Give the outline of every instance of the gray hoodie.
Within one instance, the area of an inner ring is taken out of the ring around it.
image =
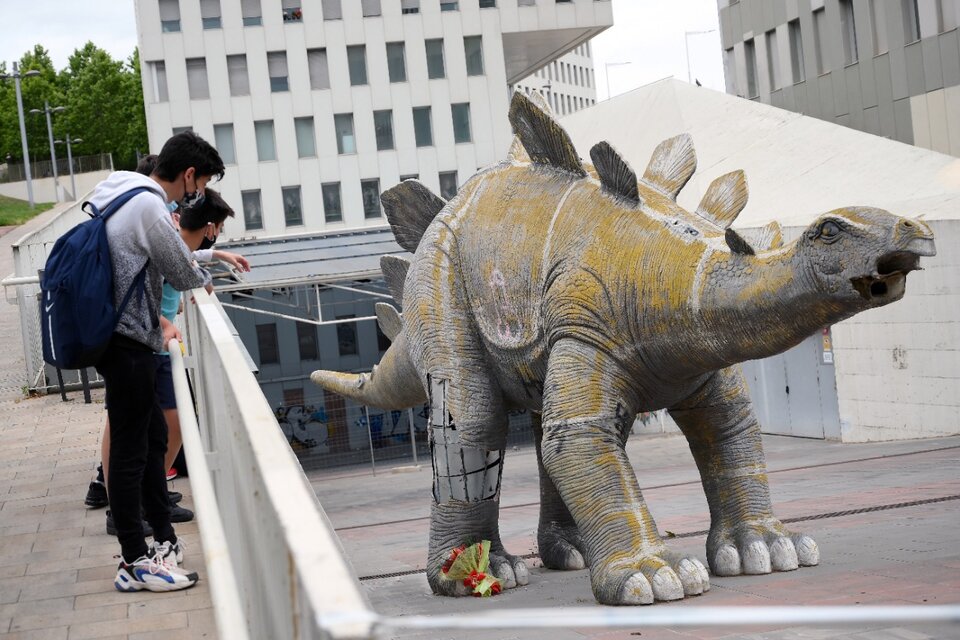
[[[162,334],[159,322],[163,280],[169,281],[177,290],[183,291],[210,284],[210,274],[194,264],[193,257],[175,229],[165,205],[166,195],[162,188],[151,178],[135,172],[120,171],[113,173],[105,180],[98,184],[89,200],[102,211],[112,200],[128,190],[142,186],[152,190],[136,195],[108,219],[106,227],[112,262],[114,279],[114,302],[119,305],[137,275],[149,260],[145,281],[145,295],[141,297],[135,293],[121,316],[116,332],[143,344],[154,351],[163,351]]]

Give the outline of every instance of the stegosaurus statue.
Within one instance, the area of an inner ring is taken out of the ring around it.
[[[546,568],[589,568],[595,599],[604,604],[641,604],[699,594],[710,588],[708,572],[699,559],[668,550],[648,510],[623,447],[636,413],[667,408],[687,439],[701,476],[711,516],[706,556],[713,575],[760,574],[819,564],[819,549],[811,537],[788,530],[773,514],[758,422],[738,363],[784,352],[821,328],[903,297],[906,274],[919,267],[919,257],[935,255],[933,233],[925,223],[866,207],[841,208],[823,215],[786,247],[775,222],[755,248],[729,227],[748,200],[744,174],[738,170],[714,180],[694,214],[677,206],[676,197],[695,171],[696,159],[689,135],[661,142],[640,180],[610,145],[602,141],[591,150],[592,166],[582,164],[570,139],[541,99],[514,93],[509,114],[516,138],[508,160],[475,174],[448,203],[416,181],[405,181],[381,196],[399,245],[415,254],[411,261],[389,255],[380,263],[394,298],[402,303],[403,317],[391,305],[377,305],[381,328],[394,341],[373,373],[357,375],[316,370],[313,382],[369,405],[396,410],[429,401],[434,480],[427,578],[435,593],[466,596],[469,590],[439,577],[443,562],[457,545],[491,540],[490,566],[507,588],[528,583],[525,562],[503,549],[498,530],[499,490],[509,410],[518,406],[534,413],[541,488],[538,551]]]

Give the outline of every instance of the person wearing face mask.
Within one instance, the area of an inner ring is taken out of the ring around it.
[[[171,591],[191,587],[198,581],[198,574],[181,569],[182,545],[171,523],[164,464],[167,447],[167,427],[155,394],[156,376],[154,354],[164,349],[164,334],[160,320],[160,304],[164,280],[180,291],[210,285],[210,274],[198,266],[171,222],[167,204],[193,205],[201,201],[208,181],[222,177],[225,168],[217,150],[193,132],[184,132],[171,137],[163,147],[149,177],[133,172],[115,172],[97,186],[89,200],[102,210],[116,198],[134,188],[144,189],[126,202],[105,224],[112,261],[115,301],[119,301],[143,272],[143,286],[124,309],[112,338],[96,368],[105,383],[110,430],[108,493],[122,555],[114,583],[119,591]],[[149,546],[145,540],[141,511],[153,530],[154,541]]]

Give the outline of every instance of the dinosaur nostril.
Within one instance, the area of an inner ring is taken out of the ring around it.
[[[917,227],[917,225],[913,222],[909,220],[902,220],[900,224],[903,228],[907,230],[911,230]]]

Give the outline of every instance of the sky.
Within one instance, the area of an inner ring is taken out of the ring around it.
[[[614,26],[595,38],[592,43],[599,101],[607,98],[607,75],[608,71],[610,94],[617,95],[666,77],[687,80],[685,43],[689,43],[691,76],[709,88],[724,91],[724,84],[716,0],[613,0]],[[0,59],[9,62],[18,59],[36,43],[42,43],[49,51],[55,67],[59,70],[65,67],[72,52],[90,40],[119,60],[132,54],[137,42],[133,0],[0,0]],[[704,34],[686,33],[708,31]]]

